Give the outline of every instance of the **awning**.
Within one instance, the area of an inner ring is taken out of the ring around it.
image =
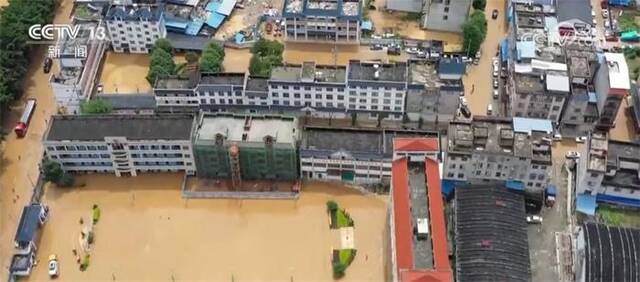
[[[513,190],[524,191],[525,190],[525,186],[523,182],[515,180],[507,180],[505,186],[509,189]]]
[[[509,40],[508,42],[506,38],[501,41],[500,43],[500,57],[502,60],[502,62],[506,62],[509,58]]]
[[[594,216],[597,205],[596,202],[596,197],[592,195],[583,194],[579,194],[578,196],[577,194],[576,205],[576,209],[577,211],[590,216]]]

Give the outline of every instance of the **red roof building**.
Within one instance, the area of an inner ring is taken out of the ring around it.
[[[437,157],[439,152],[438,140],[433,138],[395,138],[394,143],[394,154],[396,158],[392,164],[392,195],[393,213],[391,217],[392,239],[392,268],[394,281],[413,281],[417,282],[442,281],[453,281],[453,276],[450,264],[447,240],[447,231],[444,212],[444,206],[440,183],[439,164]],[[417,220],[428,217],[429,224],[428,241],[423,239],[418,240],[415,233]],[[409,169],[409,162],[424,164],[424,169]],[[431,254],[419,253],[424,250],[425,246],[432,249]],[[426,185],[426,187],[415,187],[415,185]],[[414,178],[418,176],[418,182]]]

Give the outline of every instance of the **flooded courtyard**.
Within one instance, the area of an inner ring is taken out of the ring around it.
[[[387,201],[376,196],[367,196],[348,190],[340,185],[320,184],[305,185],[299,200],[185,200],[180,197],[179,188],[181,174],[156,174],[120,179],[110,175],[95,175],[78,177],[78,182],[87,186],[70,189],[48,187],[43,201],[51,208],[51,216],[43,231],[38,254],[39,263],[29,281],[48,280],[45,261],[49,254],[57,254],[61,264],[61,279],[65,281],[286,281],[332,281],[331,251],[339,242],[328,226],[325,201],[333,199],[350,213],[355,222],[355,247],[358,251],[355,261],[347,270],[343,281],[381,281],[385,279],[386,256],[382,250],[386,241]],[[95,240],[88,269],[82,273],[79,269],[72,252],[81,228],[80,219],[90,220],[91,208],[95,203],[101,208],[101,217],[95,228]]]
[[[136,54],[124,53],[106,52],[103,63],[103,67],[100,79],[100,83],[103,85],[104,93],[117,93],[121,94],[132,93],[146,93],[151,92],[151,85],[147,82],[146,78],[148,71],[150,60],[150,55],[146,54]]]

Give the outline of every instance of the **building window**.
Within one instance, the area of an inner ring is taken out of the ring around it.
[[[448,16],[447,15],[443,15],[443,20],[448,20]]]

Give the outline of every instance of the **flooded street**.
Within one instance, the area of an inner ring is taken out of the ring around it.
[[[225,48],[225,57],[223,63],[223,70],[226,72],[248,72],[249,67],[249,63],[251,59],[252,53],[251,55],[250,49],[241,49]]]
[[[146,93],[151,91],[151,85],[147,82],[146,78],[148,71],[150,59],[150,55],[146,54],[134,54],[124,53],[106,52],[102,72],[100,78],[100,82],[104,88],[104,93]]]
[[[469,104],[470,109],[473,115],[486,115],[487,105],[493,101],[492,96],[492,77],[491,70],[493,57],[495,57],[500,43],[506,35],[507,29],[505,21],[505,4],[504,0],[487,1],[486,9],[487,13],[488,29],[487,36],[481,48],[482,54],[479,65],[473,65],[467,68],[467,74],[464,78],[465,92],[465,96]],[[495,20],[491,19],[490,14],[493,9],[499,10],[499,17]],[[493,109],[503,109],[501,104],[499,108],[496,102]]]
[[[446,32],[430,31],[421,29],[419,26],[419,20],[410,20],[406,18],[404,13],[398,12],[389,13],[384,11],[386,1],[392,1],[390,0],[379,0],[375,2],[376,10],[369,10],[369,17],[374,24],[377,33],[382,33],[385,28],[392,28],[396,34],[399,34],[400,36],[414,39],[431,40],[441,40],[449,44],[462,44],[462,39],[461,34]],[[487,11],[490,11],[489,8],[495,2],[497,3],[502,1],[492,0],[487,2]]]
[[[13,251],[13,240],[20,215],[23,206],[29,202],[32,192],[33,184],[36,180],[38,169],[37,165],[40,160],[42,152],[41,139],[46,126],[46,119],[55,112],[55,104],[48,82],[50,74],[44,74],[42,70],[43,61],[46,54],[46,45],[35,50],[31,64],[27,73],[24,88],[24,95],[10,107],[10,111],[5,114],[3,127],[8,133],[5,140],[2,144],[2,158],[0,162],[0,264],[2,268],[0,276],[1,281],[6,281],[10,255]],[[37,98],[37,105],[25,138],[17,139],[12,130],[24,107],[25,100],[29,98]],[[73,4],[72,0],[61,1],[54,23],[69,23],[69,15]]]
[[[633,142],[638,140],[635,134],[635,130],[633,122],[633,118],[630,114],[629,105],[627,102],[627,99],[623,99],[616,117],[615,124],[616,124],[615,128],[612,128],[609,133],[610,135],[610,139],[620,141],[629,142]]]
[[[355,244],[358,254],[341,281],[384,281],[385,259],[382,246],[387,239],[387,201],[375,196],[365,196],[342,187],[325,184],[306,185],[299,200],[185,200],[180,197],[179,188],[181,174],[157,174],[126,178],[117,178],[111,175],[97,175],[78,177],[78,183],[85,183],[87,187],[68,189],[48,188],[43,201],[51,208],[52,216],[44,228],[38,254],[41,264],[35,268],[30,281],[48,280],[45,261],[49,254],[58,254],[61,266],[60,278],[64,281],[290,281],[332,281],[331,250],[339,242],[329,228],[325,202],[332,198],[350,213],[355,222]],[[81,227],[79,221],[82,216],[86,222],[90,217],[93,203],[101,208],[101,218],[95,226],[95,239],[89,267],[85,272],[80,272],[70,250],[76,245]]]

